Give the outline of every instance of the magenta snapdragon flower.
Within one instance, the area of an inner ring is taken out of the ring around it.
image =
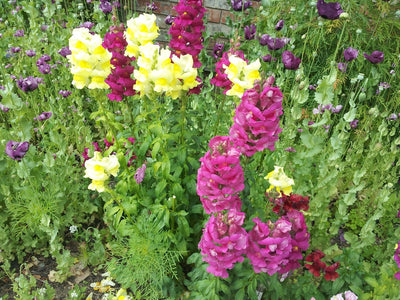
[[[292,227],[291,223],[281,218],[274,223],[268,220],[268,223],[264,223],[258,218],[254,218],[253,221],[255,224],[252,230],[248,233],[249,245],[246,255],[250,259],[250,263],[253,267],[255,273],[266,272],[271,276],[281,270],[284,265],[288,264],[289,260],[288,258],[292,248],[290,232]]]
[[[394,257],[395,262],[397,263],[398,268],[400,268],[400,241],[399,241],[396,246]],[[394,277],[398,280],[400,280],[400,271],[394,274]]]
[[[204,207],[206,213],[211,213],[231,209],[240,209],[241,203],[237,193],[244,189],[244,177],[243,170],[240,164],[240,153],[234,145],[229,137],[216,136],[209,143],[210,150],[200,159],[201,165],[198,171],[197,182],[197,192]]]
[[[241,50],[237,50],[229,49],[229,50],[223,53],[222,56],[219,61],[215,64],[216,68],[216,74],[210,81],[210,83],[216,86],[224,88],[223,94],[224,93],[225,95],[227,91],[231,89],[232,85],[232,82],[228,79],[228,75],[225,72],[225,68],[229,66],[230,65],[229,56],[233,55],[237,56],[242,59],[248,63],[248,60],[244,58],[244,54]]]
[[[203,231],[203,235],[198,246],[201,250],[201,254],[203,255],[203,260],[210,264],[209,265],[206,271],[219,277],[226,278],[229,276],[227,270],[233,268],[236,262],[242,262],[244,259],[243,254],[245,254],[248,246],[248,239],[246,230],[242,227],[245,217],[245,213],[231,210],[226,213],[218,213],[216,217],[212,214]]]
[[[203,18],[206,10],[203,6],[203,0],[180,0],[174,8],[178,15],[173,21],[168,33],[171,37],[169,44],[169,48],[171,49],[171,55],[175,55],[179,57],[182,55],[189,54],[193,56],[193,67],[198,68],[202,65],[198,57],[204,46],[202,43],[203,41],[202,33],[205,29]]]
[[[124,55],[127,44],[124,34],[125,29],[123,23],[119,26],[111,26],[110,31],[105,34],[102,46],[112,53],[111,64],[114,68],[111,69],[111,72],[105,81],[111,87],[111,93],[107,94],[108,98],[112,101],[122,101],[124,96],[131,96],[136,93],[133,87],[136,81],[130,77],[135,68],[131,64],[134,57],[131,58]]]
[[[273,152],[275,149],[275,143],[278,139],[278,135],[282,130],[279,126],[279,116],[283,114],[282,105],[282,101],[283,97],[282,93],[278,87],[265,86],[261,92],[261,86],[257,83],[253,89],[246,90],[242,97],[242,101],[237,108],[233,119],[234,123],[230,129],[230,135],[235,145],[239,147],[240,151],[247,156],[251,156],[258,151],[262,151],[267,148]]]

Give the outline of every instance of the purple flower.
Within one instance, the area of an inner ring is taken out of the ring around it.
[[[58,55],[59,54],[64,57],[66,57],[66,56],[71,54],[72,53],[68,46],[66,46],[64,47],[58,51]]]
[[[164,19],[165,24],[170,25],[174,22],[175,17],[174,17],[170,15],[168,15],[165,19],[165,21]]]
[[[25,52],[28,57],[31,57],[36,56],[36,52],[33,50],[26,50]]]
[[[267,46],[270,51],[274,50],[278,50],[284,47],[286,43],[285,42],[283,39],[275,38],[270,37],[268,34],[264,34],[259,38],[260,45],[264,46],[267,45]]]
[[[36,65],[38,66],[45,63],[46,62],[51,60],[51,57],[49,55],[45,54],[43,55],[37,60]]]
[[[39,121],[43,121],[48,119],[52,116],[52,112],[44,112],[42,113],[33,119],[36,121],[38,120]]]
[[[234,11],[243,11],[250,7],[252,4],[252,2],[251,1],[247,1],[243,2],[243,0],[231,0],[231,4]]]
[[[282,53],[282,61],[286,69],[296,70],[298,69],[301,62],[301,60],[299,57],[295,57],[293,53],[291,51],[287,51],[287,50]]]
[[[350,122],[350,127],[353,129],[357,128],[357,127],[359,120],[355,119],[354,120]]]
[[[4,112],[8,112],[9,110],[9,108],[0,103],[0,110],[2,110]]]
[[[48,29],[48,25],[41,25],[41,29],[43,32],[47,30]]]
[[[18,30],[13,34],[15,37],[24,37],[24,30],[22,29]]]
[[[398,268],[400,268],[400,241],[399,241],[396,246],[394,257],[394,259],[397,264]],[[394,274],[394,277],[399,280],[400,280],[400,272],[398,272]]]
[[[218,57],[221,57],[224,49],[224,43],[215,43],[213,50],[213,55],[215,59],[218,59]]]
[[[279,31],[283,28],[284,24],[284,20],[280,19],[282,20],[279,20],[275,27],[275,30]]]
[[[382,62],[384,59],[384,53],[380,51],[374,51],[370,54],[372,55],[369,55],[366,53],[365,52],[363,53],[364,57],[372,63],[375,64]]]
[[[244,30],[245,34],[245,38],[246,40],[250,40],[255,39],[256,30],[256,26],[253,24],[249,26],[245,26]]]
[[[62,97],[66,98],[71,94],[73,93],[70,91],[65,90],[61,90],[60,89],[59,94],[63,96]]]
[[[388,117],[387,116],[387,120],[397,120],[398,117],[397,114],[393,113]],[[400,209],[399,212],[400,214]]]
[[[344,57],[346,61],[351,61],[357,58],[358,54],[358,50],[351,47],[350,47],[346,49],[345,49],[343,53]]]
[[[43,64],[42,64],[38,66],[39,72],[41,72],[43,74],[47,74],[51,73],[51,66],[49,64],[45,63]]]
[[[104,0],[100,0],[101,4],[100,2],[99,8],[103,13],[108,14],[106,13],[111,13],[113,8],[112,4],[108,1]]]
[[[27,78],[23,79],[21,75],[19,80],[16,80],[18,88],[20,88],[22,91],[27,92],[33,91],[38,88],[38,84],[43,82],[44,81],[40,78],[29,76]]]
[[[145,175],[146,165],[147,164],[143,164],[142,167],[139,167],[136,172],[134,176],[134,178],[137,184],[140,184],[143,180]]]
[[[269,54],[265,55],[267,56],[263,56],[261,57],[264,62],[271,62],[272,60],[272,56]]]
[[[5,152],[8,156],[14,160],[20,161],[25,155],[29,148],[29,143],[26,141],[21,143],[14,141],[8,141],[5,148]]]
[[[331,110],[332,113],[338,113],[342,110],[343,106],[341,105],[337,105],[336,107],[332,107]]]
[[[296,151],[293,147],[289,147],[283,150],[285,151],[292,152],[296,152]]]
[[[17,53],[21,51],[21,48],[19,47],[11,47],[10,49],[12,53]]]
[[[339,62],[337,65],[338,69],[342,72],[345,73],[347,69],[347,63]]]
[[[147,9],[151,10],[149,11],[154,11],[158,10],[158,8],[154,2],[149,3],[147,5]]]
[[[85,22],[81,24],[80,25],[78,28],[86,28],[90,30],[95,24],[91,22],[87,21],[88,22]]]
[[[317,6],[318,14],[323,18],[332,20],[337,19],[339,18],[340,14],[344,12],[341,8],[341,6],[339,2],[325,3],[324,0],[318,0],[317,2]]]

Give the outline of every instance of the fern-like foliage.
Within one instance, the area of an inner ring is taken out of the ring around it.
[[[108,268],[114,278],[125,288],[130,288],[137,299],[164,299],[168,297],[164,291],[164,284],[172,278],[177,279],[178,274],[177,269],[177,263],[182,257],[183,253],[171,249],[167,238],[168,232],[158,230],[150,218],[140,217],[137,220],[134,232],[127,239],[113,243],[111,246],[114,257],[108,265]]]

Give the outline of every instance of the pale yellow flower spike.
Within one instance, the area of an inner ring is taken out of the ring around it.
[[[288,177],[284,172],[282,167],[276,166],[275,166],[273,171],[269,172],[265,179],[269,180],[270,186],[267,190],[267,192],[268,192],[275,188],[277,192],[281,192],[281,191],[286,195],[290,195],[292,192],[292,185],[294,185],[294,181],[293,179]]]

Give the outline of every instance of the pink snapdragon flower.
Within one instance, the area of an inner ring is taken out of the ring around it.
[[[112,91],[111,93],[107,94],[108,98],[112,101],[122,101],[124,96],[131,96],[136,93],[133,87],[136,81],[131,78],[134,68],[130,63],[135,59],[124,55],[126,47],[128,44],[124,36],[125,29],[123,23],[118,26],[111,26],[110,31],[105,34],[102,46],[112,53],[111,63],[112,67],[111,72],[105,80],[105,81],[110,87]]]
[[[278,139],[278,135],[282,130],[279,126],[279,116],[283,114],[282,105],[283,94],[278,87],[274,87],[266,86],[260,93],[261,87],[257,83],[253,89],[246,90],[242,97],[242,101],[237,108],[233,119],[234,123],[230,130],[230,135],[243,154],[247,156],[251,156],[258,151],[262,151],[267,148],[273,152],[275,149],[275,143]]]
[[[193,56],[193,67],[198,68],[202,65],[198,57],[204,46],[202,43],[203,41],[202,33],[205,28],[203,21],[204,14],[206,10],[203,6],[203,0],[180,0],[174,8],[178,15],[173,21],[168,33],[171,35],[169,46],[171,50],[171,56],[175,55],[179,57],[182,55],[189,54]]]
[[[229,276],[227,270],[233,268],[236,262],[242,262],[244,259],[243,254],[245,254],[248,244],[247,231],[242,227],[245,217],[245,213],[231,210],[226,213],[218,213],[217,216],[212,215],[206,225],[203,231],[203,235],[200,241],[199,246],[204,261],[208,263],[207,271],[219,277],[226,278]]]
[[[240,152],[234,146],[230,138],[226,136],[218,136],[211,139],[209,144],[210,150],[200,159],[201,165],[198,171],[197,182],[197,194],[199,195],[207,214],[224,210],[233,209],[240,210],[241,202],[236,193],[244,189],[244,177],[242,168],[239,161]]]
[[[225,72],[225,70],[230,64],[229,58],[232,54],[244,60],[248,63],[248,60],[245,59],[242,51],[230,49],[222,54],[222,56],[219,61],[215,64],[216,66],[216,74],[210,81],[210,83],[216,86],[224,88],[223,94],[224,93],[225,95],[227,91],[230,90],[233,84],[228,78],[228,76]]]
[[[255,225],[248,235],[249,241],[249,245],[247,253],[247,257],[249,258],[255,272],[255,273],[266,272],[271,276],[282,269],[282,266],[288,264],[289,260],[288,258],[292,248],[290,232],[292,228],[292,224],[282,218],[273,223],[269,220],[268,223],[264,223],[258,218],[254,218],[253,221]]]

